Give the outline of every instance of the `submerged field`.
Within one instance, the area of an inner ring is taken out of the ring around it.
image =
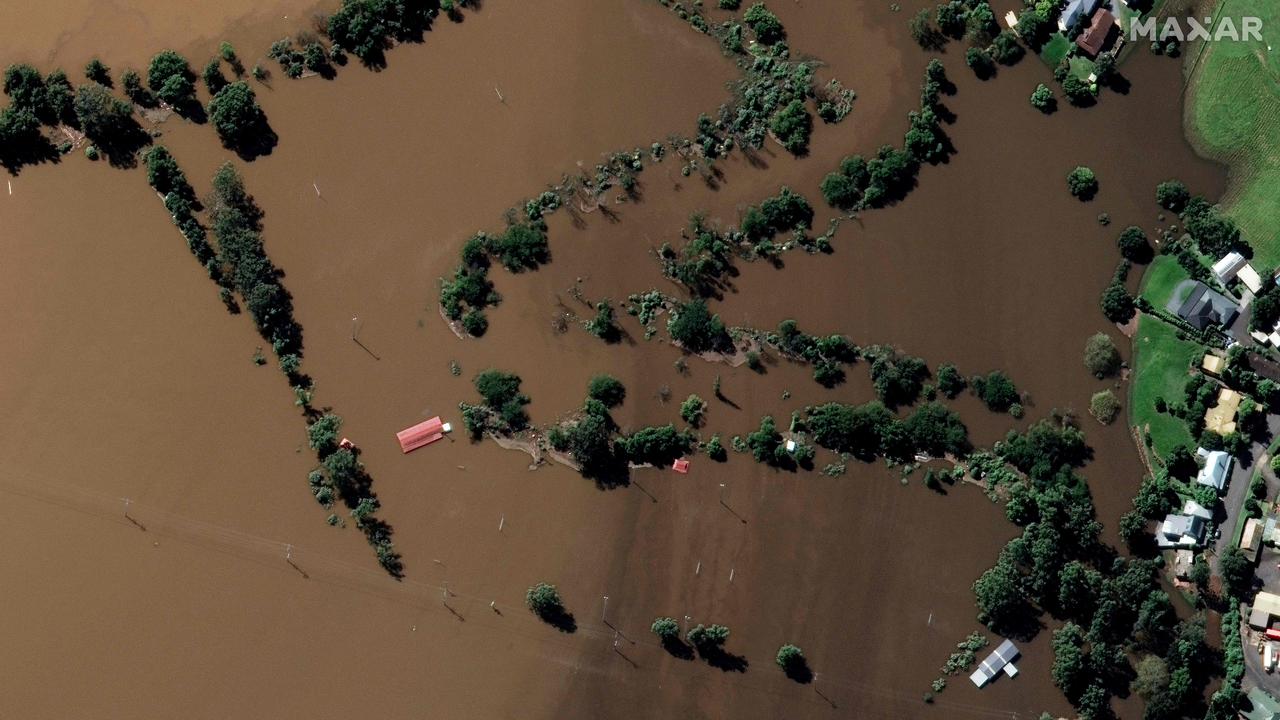
[[[763,374],[689,358],[627,322],[630,339],[612,345],[555,322],[579,290],[592,299],[675,287],[663,278],[653,250],[678,238],[691,212],[733,225],[745,207],[787,185],[815,202],[818,229],[832,216],[817,188],[843,155],[900,142],[927,58],[907,35],[906,14],[875,3],[810,2],[777,6],[796,52],[824,58],[820,81],[836,76],[859,95],[845,123],[816,128],[809,156],[795,159],[771,142],[756,158],[729,157],[714,188],[670,161],[644,171],[637,199],[575,221],[564,212],[551,218],[551,263],[535,273],[493,272],[502,297],[484,339],[459,341],[439,318],[436,281],[451,272],[463,241],[477,230],[499,231],[504,210],[606,153],[693,131],[695,117],[724,103],[735,69],[716,46],[655,3],[490,0],[458,24],[441,23],[422,44],[394,48],[380,73],[349,65],[333,80],[276,81],[258,93],[281,143],[242,171],[265,215],[263,235],[306,332],[306,370],[360,448],[406,564],[403,583],[380,574],[358,532],[328,528],[305,483],[313,462],[291,393],[277,370],[251,362],[260,340],[246,317],[229,316],[139,171],[120,171],[78,156],[22,171],[0,203],[8,240],[0,290],[21,341],[0,348],[0,440],[13,472],[0,485],[14,512],[5,529],[3,605],[4,671],[11,681],[0,711],[25,717],[365,713],[389,717],[980,717],[1070,712],[1051,680],[1048,633],[1023,646],[1022,675],[979,691],[961,677],[929,707],[920,698],[957,641],[978,628],[970,585],[1017,530],[978,489],[959,485],[940,495],[877,464],[851,463],[844,477],[769,469],[736,452],[722,465],[698,456],[689,475],[637,469],[628,487],[605,491],[558,464],[528,471],[529,457],[455,436],[402,456],[394,432],[437,413],[459,425],[457,402],[475,400],[470,377],[489,366],[519,372],[534,423],[549,423],[580,406],[588,377],[607,370],[629,390],[615,418],[625,427],[676,421],[680,399],[722,383],[723,401],[711,399],[706,427],[727,437],[811,403],[871,399],[864,363],[833,391],[812,382],[809,369],[781,361]],[[714,306],[727,322],[769,327],[793,316],[810,332],[847,334],[857,343],[893,343],[935,365],[952,361],[971,374],[1002,368],[1028,393],[1026,419],[993,414],[968,395],[955,402],[977,443],[987,444],[1057,408],[1082,410],[1101,386],[1080,365],[1085,338],[1109,328],[1096,303],[1116,261],[1114,227],[1149,221],[1154,183],[1176,175],[1207,195],[1220,189],[1222,177],[1181,141],[1175,66],[1141,53],[1124,67],[1133,89],[1092,109],[1041,116],[1025,100],[1046,69],[1026,60],[983,84],[949,51],[955,157],[921,173],[920,186],[904,203],[843,223],[832,255],[786,254],[778,265],[747,264]],[[1091,488],[1108,536],[1143,473],[1125,427],[1088,424]],[[747,671],[727,672],[666,654],[646,630],[656,615],[728,624]],[[157,128],[200,192],[228,154],[205,128],[173,118]],[[276,32],[227,8],[173,43],[202,58],[224,37],[247,49]],[[579,631],[566,635],[536,621],[522,606],[525,587],[542,578],[559,584]],[[809,686],[789,682],[772,665],[781,642],[801,644],[817,676]],[[1076,164],[1090,164],[1103,182],[1098,199],[1084,206],[1066,194],[1062,176]],[[141,63],[157,48],[144,36],[114,40],[112,62]],[[94,50],[78,35],[56,60],[79,68]],[[146,7],[157,35],[189,22]],[[36,40],[17,54],[41,62]]]

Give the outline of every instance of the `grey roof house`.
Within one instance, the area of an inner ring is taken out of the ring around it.
[[[1017,669],[1011,664],[1020,654],[1016,647],[1011,640],[1005,639],[980,665],[976,671],[971,674],[970,679],[979,689],[989,682],[1003,670],[1006,675],[1013,676],[1017,674]]]
[[[1185,320],[1198,330],[1205,330],[1214,326],[1229,327],[1239,314],[1240,309],[1233,301],[1200,282],[1196,282],[1181,303],[1177,304],[1176,299],[1171,302],[1167,309]]]

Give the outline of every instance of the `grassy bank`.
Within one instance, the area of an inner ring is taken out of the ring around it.
[[[1134,340],[1134,370],[1130,394],[1130,422],[1151,433],[1154,450],[1163,457],[1180,444],[1193,446],[1194,440],[1183,421],[1166,413],[1156,412],[1155,403],[1156,397],[1162,397],[1169,402],[1177,402],[1181,400],[1190,365],[1202,355],[1204,348],[1195,343],[1178,339],[1174,328],[1157,319],[1145,315],[1139,318],[1138,331]]]
[[[1280,204],[1274,200],[1280,196],[1280,124],[1273,120],[1280,115],[1280,55],[1268,52],[1268,46],[1280,46],[1280,4],[1270,0],[1229,0],[1222,16],[1230,16],[1238,29],[1241,17],[1252,16],[1262,18],[1262,42],[1213,42],[1188,48],[1190,61],[1200,58],[1190,82],[1185,122],[1201,151],[1231,166],[1231,184],[1222,202],[1257,252],[1256,266],[1273,267],[1280,264]]]

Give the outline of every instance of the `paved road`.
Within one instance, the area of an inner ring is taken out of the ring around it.
[[[1257,466],[1266,449],[1266,444],[1254,443],[1250,448],[1249,458],[1242,462],[1238,459],[1233,462],[1233,467],[1226,495],[1223,499],[1223,505],[1226,517],[1220,526],[1222,535],[1213,543],[1215,557],[1214,566],[1216,570],[1216,558],[1223,553],[1234,539],[1237,525],[1240,520],[1250,481]],[[1280,415],[1268,415],[1267,422],[1270,437],[1276,437],[1280,432]],[[1269,495],[1274,492],[1275,487],[1269,487]],[[1263,474],[1269,476],[1269,471]]]

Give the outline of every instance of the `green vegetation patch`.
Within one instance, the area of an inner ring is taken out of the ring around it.
[[[1042,48],[1039,54],[1040,58],[1051,68],[1056,67],[1068,54],[1073,44],[1060,31],[1052,35]]]
[[[1194,441],[1185,423],[1177,417],[1156,411],[1156,398],[1160,397],[1168,401],[1183,397],[1189,366],[1203,355],[1205,348],[1195,343],[1179,339],[1175,328],[1144,314],[1139,320],[1134,352],[1135,368],[1131,390],[1130,407],[1131,423],[1150,432],[1156,452],[1165,457],[1178,445],[1194,446]]]
[[[1280,43],[1280,5],[1267,0],[1238,0],[1229,7],[1229,13],[1238,28],[1242,16],[1262,17],[1262,42],[1224,42],[1210,44],[1201,56],[1187,113],[1188,124],[1204,150],[1232,167],[1232,183],[1223,203],[1229,215],[1239,226],[1256,251],[1255,266],[1274,266],[1280,263],[1280,205],[1273,201],[1280,193],[1280,125],[1272,121],[1280,112],[1280,57],[1266,49]]]

